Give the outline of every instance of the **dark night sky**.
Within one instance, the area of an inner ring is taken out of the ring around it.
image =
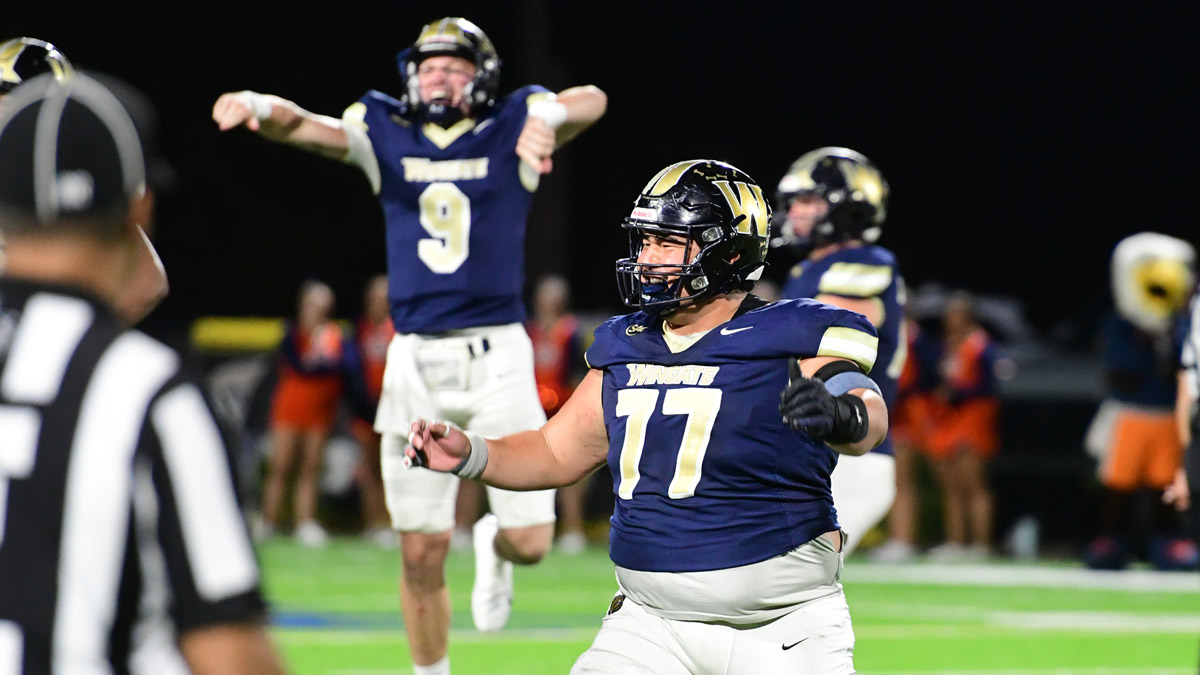
[[[160,199],[157,241],[173,281],[172,295],[151,319],[159,325],[179,325],[199,314],[286,314],[298,281],[310,275],[326,279],[338,291],[343,315],[357,311],[361,283],[384,266],[382,220],[366,183],[354,169],[238,132],[219,134],[208,114],[219,93],[247,88],[288,97],[313,111],[336,115],[370,87],[395,93],[394,54],[413,40],[424,22],[445,15],[467,15],[488,31],[504,61],[501,91],[537,81],[553,89],[595,83],[611,96],[607,117],[556,156],[556,173],[544,180],[531,221],[529,270],[567,273],[580,308],[616,313],[619,309],[611,262],[627,247],[619,224],[640,186],[663,165],[708,156],[732,162],[772,190],[791,160],[820,145],[846,145],[866,153],[884,171],[893,190],[883,244],[895,250],[911,286],[931,280],[1022,300],[1034,325],[1043,330],[1090,315],[1107,302],[1109,253],[1121,236],[1148,229],[1197,240],[1195,146],[1197,65],[1194,11],[1135,3],[1049,3],[988,9],[939,3],[563,2],[342,2],[321,5],[251,3],[205,5],[42,2],[7,17],[6,33],[41,37],[57,44],[77,66],[122,76],[152,96],[163,118],[164,149],[180,175],[180,186]]]

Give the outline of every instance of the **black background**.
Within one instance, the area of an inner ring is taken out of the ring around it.
[[[243,130],[219,134],[209,114],[221,92],[249,89],[278,94],[316,112],[337,115],[369,88],[396,93],[394,54],[413,41],[423,23],[445,15],[466,15],[488,32],[503,60],[501,93],[536,82],[555,89],[592,82],[610,94],[608,114],[556,156],[556,172],[543,180],[530,221],[528,275],[560,271],[574,284],[577,308],[619,313],[612,263],[627,247],[619,224],[644,181],[669,162],[702,157],[728,160],[772,190],[792,159],[818,145],[846,145],[866,154],[884,171],[893,191],[882,244],[896,251],[910,286],[932,281],[1020,299],[1032,324],[1045,333],[1096,314],[1108,301],[1108,257],[1119,238],[1145,229],[1195,239],[1196,13],[1173,4],[1095,3],[1019,4],[743,2],[363,2],[347,0],[334,3],[26,3],[7,13],[6,36],[29,35],[53,41],[78,67],[119,75],[150,95],[162,116],[164,150],[180,175],[177,187],[161,196],[156,239],[172,280],[172,294],[148,321],[158,327],[181,326],[198,315],[281,315],[291,313],[297,283],[309,276],[326,280],[338,291],[341,315],[356,313],[364,281],[384,269],[382,216],[358,169],[264,141]],[[777,279],[790,261],[781,260],[770,273]]]

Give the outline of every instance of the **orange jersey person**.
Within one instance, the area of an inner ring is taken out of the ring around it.
[[[537,280],[532,303],[533,313],[524,325],[532,343],[534,356],[534,372],[540,400],[547,417],[556,413],[569,397],[586,370],[582,356],[583,348],[579,322],[569,310],[569,285],[562,276],[548,275]]]
[[[354,401],[355,425],[365,425],[366,432],[374,433],[373,426],[375,412],[382,390],[387,350],[395,331],[390,317],[385,314],[380,318],[373,319],[365,314],[356,324],[352,373],[358,381],[356,395],[360,400]]]
[[[548,417],[554,414],[565,402],[573,390],[582,363],[580,357],[582,352],[578,321],[569,314],[556,319],[548,328],[534,321],[527,323],[527,329],[534,346],[535,375],[540,399]]]
[[[928,333],[924,332],[916,321],[907,319],[904,326],[907,354],[897,385],[897,397],[890,414],[890,430],[894,438],[914,447],[924,447],[931,432],[929,402],[932,391],[936,384],[938,348]]]
[[[936,424],[926,439],[927,450],[934,456],[945,456],[965,448],[983,458],[991,457],[998,449],[997,422],[999,404],[996,396],[993,372],[995,352],[992,340],[985,330],[974,326],[959,343],[945,343],[939,362],[940,384],[928,404]]]
[[[342,330],[334,323],[325,323],[310,331],[304,331],[295,326],[289,328],[282,342],[278,378],[271,413],[272,426],[327,431],[332,428],[344,388],[344,362],[345,344]]]

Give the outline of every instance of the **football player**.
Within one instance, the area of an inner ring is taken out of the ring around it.
[[[879,341],[877,366],[870,373],[890,410],[907,353],[904,332],[905,287],[894,253],[876,244],[885,220],[890,188],[881,172],[862,154],[843,147],[823,147],[801,155],[790,167],[777,187],[777,236],[773,244],[790,247],[802,260],[792,268],[780,292],[783,298],[811,298],[861,313],[876,327]],[[892,506],[896,492],[893,446],[890,436],[868,455],[842,459],[833,473],[832,486],[839,522],[848,536],[846,553],[853,551],[866,533],[886,516]]]
[[[128,272],[115,308],[119,316],[129,325],[136,324],[153,310],[168,294],[169,288],[166,272],[159,255],[146,232],[156,190],[164,185],[163,174],[171,171],[154,147],[157,133],[157,112],[142,92],[133,90],[127,83],[108,80],[107,85],[121,89],[124,103],[143,135],[143,141],[152,145],[143,149],[148,159],[147,174],[148,182],[144,191],[148,206],[145,219],[139,226],[140,246],[132,268]],[[0,115],[4,109],[4,100],[11,91],[24,81],[41,74],[52,74],[57,82],[66,82],[74,75],[75,69],[62,51],[49,42],[31,37],[17,37],[0,44]],[[3,239],[0,237],[0,269],[3,269]]]
[[[338,118],[311,113],[290,100],[249,91],[225,93],[215,103],[211,115],[222,131],[242,126],[266,138],[357,166],[364,172],[381,204],[386,223],[390,306],[396,334],[391,344],[374,428],[383,434],[381,452],[386,497],[393,527],[401,533],[401,602],[417,674],[450,672],[446,655],[451,606],[443,569],[454,521],[456,476],[399,469],[411,419],[433,415],[493,436],[537,427],[545,421],[534,380],[531,344],[523,326],[524,237],[527,214],[541,175],[552,170],[551,153],[604,115],[608,99],[595,85],[571,87],[555,94],[540,86],[525,86],[504,97],[497,95],[501,62],[488,36],[465,18],[447,17],[425,25],[414,44],[399,53],[400,98],[369,90]],[[475,526],[476,580],[472,595],[472,615],[480,631],[497,631],[507,622],[512,600],[512,563],[535,564],[550,547],[555,520],[553,491],[510,493],[490,491],[490,511]]]
[[[749,294],[764,268],[771,208],[759,185],[737,168],[715,160],[693,160],[670,165],[648,181],[623,224],[630,237],[630,257],[616,261],[621,296],[634,313],[609,319],[596,329],[587,357],[589,372],[561,410],[540,429],[493,439],[425,418],[412,422],[410,461],[511,489],[539,489],[572,484],[607,462],[616,497],[609,547],[619,587],[592,647],[578,659],[571,673],[746,674],[789,672],[852,673],[853,630],[839,575],[844,538],[838,526],[828,481],[839,453],[862,454],[884,441],[888,414],[877,385],[865,374],[874,364],[877,340],[873,326],[859,314],[806,299],[769,303]]]

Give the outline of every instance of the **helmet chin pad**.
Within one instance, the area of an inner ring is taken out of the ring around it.
[[[465,115],[461,108],[453,106],[443,99],[439,99],[422,106],[422,116],[426,121],[445,128],[452,126],[463,119]]]

